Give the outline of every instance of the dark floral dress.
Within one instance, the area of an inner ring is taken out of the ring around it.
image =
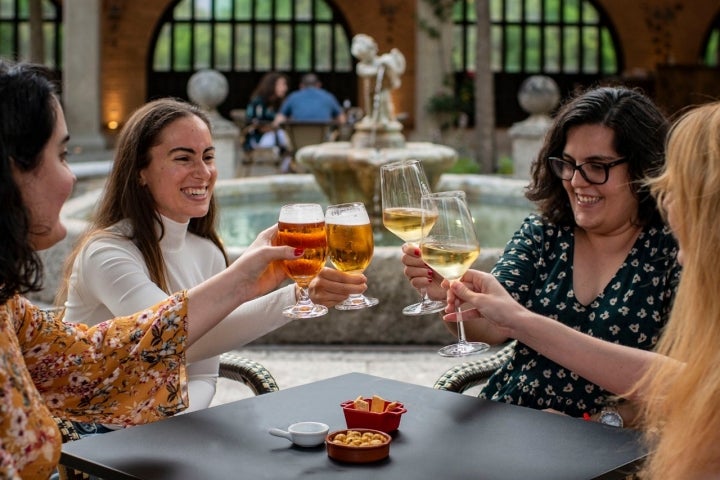
[[[492,272],[517,301],[533,312],[555,319],[581,332],[616,343],[644,349],[653,349],[668,318],[672,300],[679,280],[680,268],[676,260],[678,247],[668,228],[662,224],[645,226],[624,262],[600,295],[590,305],[584,305],[576,300],[573,290],[573,256],[575,239],[572,226],[560,227],[546,222],[538,215],[530,215],[507,245],[501,258]],[[518,342],[512,359],[492,376],[479,396],[538,409],[551,408],[575,417],[599,411],[609,393],[573,372],[544,357],[528,346]]]

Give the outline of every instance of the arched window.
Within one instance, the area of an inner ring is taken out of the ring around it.
[[[497,121],[499,125],[508,125],[527,116],[519,107],[516,100],[518,88],[524,79],[533,74],[549,75],[557,82],[564,95],[578,85],[589,85],[605,77],[617,75],[621,71],[622,61],[618,53],[616,37],[604,12],[592,0],[490,0],[491,65],[495,75]],[[453,54],[453,67],[456,77],[456,88],[461,88],[475,69],[476,13],[475,0],[456,0],[453,11],[454,31]]]
[[[214,68],[227,76],[231,87],[229,97],[219,109],[225,113],[232,108],[244,107],[261,76],[268,71],[281,71],[291,78],[291,88],[295,88],[302,74],[312,71],[318,74],[324,87],[332,91],[340,100],[357,97],[356,83],[350,51],[349,28],[332,4],[324,0],[179,0],[165,12],[156,31],[149,61],[148,97],[171,95],[186,97],[186,84],[192,73],[203,68]]]
[[[720,67],[720,12],[715,18],[705,40],[702,55],[703,62],[706,66],[713,67]]]
[[[31,54],[30,0],[0,0],[0,57],[6,58],[18,61],[30,61]],[[61,10],[55,2],[50,0],[42,0],[40,16],[42,28],[43,59],[42,63],[48,67],[57,71],[61,70],[62,64],[61,52],[62,48],[62,25]]]

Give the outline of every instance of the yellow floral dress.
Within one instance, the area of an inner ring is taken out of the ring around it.
[[[82,324],[68,324],[33,305],[22,296],[15,296],[0,307],[0,479],[47,479],[57,464],[61,447],[60,433],[51,415],[87,422],[103,422],[128,425],[149,422],[175,414],[188,406],[185,372],[185,352],[187,305],[186,293],[182,292],[140,313],[104,322],[92,327]]]

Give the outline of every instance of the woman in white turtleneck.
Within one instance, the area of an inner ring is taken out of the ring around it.
[[[194,105],[171,99],[160,99],[144,105],[132,115],[119,136],[115,161],[90,230],[79,243],[71,258],[72,272],[66,278],[65,320],[95,324],[112,317],[129,314],[150,306],[167,297],[168,293],[195,286],[226,267],[227,256],[215,230],[216,208],[212,192],[217,176],[209,120]],[[189,383],[190,411],[206,408],[213,398],[221,353],[241,346],[289,322],[281,313],[282,308],[295,303],[295,285],[290,285],[241,306],[187,350]],[[366,287],[364,275],[346,274],[326,267],[311,286],[312,301],[331,306],[345,299],[349,294],[363,292]]]

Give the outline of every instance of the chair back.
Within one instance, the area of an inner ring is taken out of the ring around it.
[[[313,122],[287,121],[283,126],[293,150],[296,151],[305,146],[323,143],[332,140],[332,128],[337,124],[334,122]]]

